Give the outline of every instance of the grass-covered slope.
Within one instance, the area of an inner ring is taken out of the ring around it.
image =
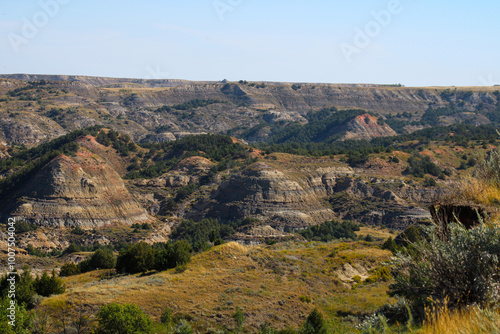
[[[299,327],[308,313],[316,306],[323,311],[334,326],[349,326],[338,319],[338,314],[365,314],[375,310],[390,300],[386,294],[387,284],[381,277],[371,279],[376,283],[361,284],[354,290],[347,290],[344,281],[353,284],[352,277],[358,275],[366,279],[371,275],[370,271],[389,257],[390,253],[364,242],[330,243],[282,243],[271,246],[246,247],[235,243],[225,244],[195,256],[182,273],[176,273],[175,269],[159,273],[153,272],[147,275],[106,276],[105,272],[93,272],[66,278],[67,290],[65,294],[45,300],[42,306],[49,306],[59,300],[76,301],[94,307],[112,302],[128,303],[132,301],[157,320],[167,306],[178,314],[188,314],[195,329],[233,327],[232,315],[239,306],[246,316],[245,328],[254,333],[260,325],[267,322],[278,328]],[[344,268],[354,268],[346,272]]]

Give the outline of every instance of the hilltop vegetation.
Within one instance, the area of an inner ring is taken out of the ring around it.
[[[323,142],[330,143],[340,138],[343,130],[345,131],[346,122],[351,120],[357,116],[367,113],[365,110],[338,110],[335,107],[323,109],[317,112],[311,112],[307,114],[305,118],[309,121],[304,125],[296,123],[289,124],[285,127],[275,127],[268,141],[275,144],[288,143],[312,143]]]
[[[249,159],[249,150],[239,143],[234,143],[231,137],[222,135],[201,135],[199,136],[190,136],[177,141],[158,144],[146,144],[142,146],[150,151],[144,157],[140,166],[138,161],[133,165],[129,167],[130,172],[126,177],[131,179],[140,178],[151,178],[159,176],[167,171],[182,160],[192,156],[201,156],[219,164],[213,169],[216,171],[221,171],[231,167],[238,167],[238,159]]]
[[[5,196],[9,191],[23,183],[50,161],[57,156],[63,154],[70,155],[74,155],[80,146],[74,141],[78,138],[85,135],[97,135],[102,127],[92,127],[82,130],[78,130],[49,142],[30,149],[22,148],[17,151],[13,151],[11,157],[5,160],[0,159],[0,173],[4,173],[10,169],[15,171],[0,181],[0,196]]]

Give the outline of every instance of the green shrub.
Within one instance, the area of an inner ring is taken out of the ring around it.
[[[95,251],[91,257],[79,263],[78,267],[81,272],[86,272],[95,270],[100,269],[110,269],[115,268],[116,264],[116,259],[111,250],[107,248],[100,248]]]
[[[397,252],[398,248],[397,244],[396,243],[392,237],[389,237],[384,243],[382,246],[382,249],[385,249],[390,251],[394,254]]]
[[[359,226],[353,222],[349,221],[340,222],[333,220],[322,223],[324,224],[310,227],[298,233],[308,240],[315,241],[321,241],[326,242],[342,238],[356,240],[357,238],[355,232],[360,230]]]
[[[373,271],[372,275],[365,279],[364,283],[374,283],[380,281],[388,281],[392,278],[389,267],[378,267]]]
[[[184,240],[179,241],[171,242],[164,244],[155,244],[155,264],[154,268],[159,271],[166,270],[172,268],[185,266],[189,262],[191,258],[192,250],[191,246],[188,242]]]
[[[102,306],[97,315],[98,326],[95,334],[148,334],[153,332],[153,323],[150,317],[143,312],[138,306],[131,304],[120,305],[120,304],[113,303],[111,304]]]
[[[80,270],[78,266],[74,263],[72,262],[67,262],[69,263],[65,263],[61,268],[59,275],[62,277],[72,276],[75,275],[80,274]]]
[[[116,263],[116,259],[112,252],[108,249],[99,249],[94,252],[95,253],[91,256],[89,264],[92,268],[99,269],[111,269],[115,267]]]
[[[23,221],[16,221],[15,225],[16,233],[20,234],[23,233],[37,230],[38,227],[36,225]]]
[[[429,174],[437,177],[443,174],[443,172],[437,165],[432,162],[428,156],[422,156],[418,153],[411,156],[408,160],[409,165],[405,171],[405,173],[413,175],[413,176],[423,178],[425,174]]]
[[[74,227],[71,231],[71,233],[77,235],[81,235],[85,234],[85,231],[78,226]]]
[[[425,178],[423,183],[424,187],[433,187],[437,185],[437,184],[434,178],[430,177],[425,177]]]
[[[181,188],[178,190],[174,200],[178,203],[179,202],[181,202],[187,198],[199,188],[199,185],[195,184],[191,184]]]
[[[300,297],[299,295],[299,300],[302,302],[307,303],[311,303],[312,300],[311,297],[302,295]]]
[[[314,309],[309,315],[306,320],[303,327],[302,333],[305,334],[327,334],[326,322],[323,316],[319,311],[318,309]]]
[[[373,236],[372,236],[369,234],[367,234],[364,239],[364,241],[369,242],[373,242],[374,240]]]
[[[155,253],[152,247],[148,244],[144,242],[139,243],[134,245],[129,246],[120,252],[116,263],[116,267],[118,271],[129,273],[134,273],[145,272],[154,268],[155,262]]]
[[[235,312],[232,316],[235,321],[236,325],[236,332],[240,333],[243,328],[243,325],[246,319],[246,318],[242,310],[238,307],[237,307]]]
[[[73,243],[71,243],[63,252],[63,254],[70,254],[72,253],[81,252],[81,247]]]
[[[11,307],[10,301],[12,300],[9,298],[0,298],[0,318],[3,321],[0,321],[0,333],[5,334],[33,334],[32,328],[33,330],[32,324],[33,318],[30,313],[26,309],[24,305],[18,303],[14,306],[15,310],[15,326],[10,325],[8,322],[12,320],[6,316],[10,315],[10,310],[7,309]]]
[[[195,252],[202,251],[210,247],[209,242],[215,244],[218,239],[222,239],[233,234],[236,228],[248,224],[250,224],[254,221],[250,219],[243,219],[237,222],[223,224],[215,219],[207,218],[197,222],[190,220],[183,221],[173,232],[171,236],[173,240],[187,240],[191,245]],[[221,243],[221,240],[220,240],[216,243]]]
[[[450,308],[477,304],[484,306],[494,305],[500,302],[500,292],[498,288],[498,271],[500,264],[500,227],[483,225],[467,230],[463,225],[449,224],[449,235],[441,239],[437,237],[435,225],[427,230],[428,240],[423,240],[418,243],[413,243],[414,251],[411,256],[399,253],[393,263],[392,274],[396,282],[390,286],[390,295],[403,297],[411,301],[415,310],[423,317],[424,308],[430,300]]]
[[[262,324],[259,329],[258,334],[273,334],[278,333],[277,330],[272,327],[269,323],[266,322]]]
[[[164,311],[161,316],[160,320],[162,324],[164,324],[168,326],[172,323],[172,313],[173,313],[171,309],[167,307],[166,307]]]
[[[175,325],[173,333],[178,334],[193,334],[193,330],[189,322],[188,321],[184,319],[180,319]]]
[[[37,277],[34,282],[35,292],[41,296],[47,297],[55,294],[61,294],[65,292],[65,287],[64,283],[62,279],[56,276],[54,269],[50,277],[45,271],[41,277]]]
[[[15,275],[15,281],[16,291],[15,298],[18,304],[22,304],[32,306],[31,303],[32,298],[36,293],[34,284],[35,280],[32,276],[30,267],[26,265],[23,268],[23,273]],[[6,297],[8,293],[10,282],[6,280],[11,277],[4,275],[0,281],[0,286],[2,297]]]

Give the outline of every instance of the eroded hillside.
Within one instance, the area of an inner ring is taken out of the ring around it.
[[[267,140],[272,129],[295,122],[308,123],[308,113],[324,108],[353,109],[363,109],[381,117],[381,129],[374,129],[358,119],[350,124],[350,134],[346,138],[369,139],[379,135],[391,135],[393,130],[407,132],[438,124],[447,125],[455,123],[484,124],[497,123],[496,111],[500,93],[492,88],[473,89],[413,88],[382,86],[367,86],[320,84],[306,84],[227,82],[193,82],[170,80],[157,81],[82,77],[14,75],[0,81],[0,140],[7,144],[14,143],[35,145],[70,131],[98,124],[110,127],[129,135],[137,141],[165,141],[195,133],[232,133],[250,140]]]

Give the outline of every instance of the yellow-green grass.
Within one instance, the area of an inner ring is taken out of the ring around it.
[[[358,237],[361,236],[371,235],[372,237],[385,240],[389,238],[390,237],[394,238],[398,235],[397,234],[396,232],[393,233],[388,229],[380,227],[366,226],[362,226],[364,227],[360,227],[360,231],[355,232]]]
[[[215,327],[230,326],[234,320],[230,317],[238,306],[247,314],[246,325],[254,329],[266,321],[280,328],[299,326],[314,307],[320,307],[330,318],[340,314],[356,314],[373,311],[389,301],[386,282],[363,284],[352,290],[337,278],[336,272],[346,263],[371,269],[390,257],[391,253],[361,242],[341,243],[294,243],[290,242],[269,246],[242,246],[236,243],[229,243],[195,256],[184,273],[176,273],[175,269],[159,273],[153,272],[145,274],[109,276],[107,271],[93,272],[66,278],[67,293],[44,300],[43,305],[47,306],[58,300],[77,302],[93,308],[112,302],[137,304],[157,321],[166,306],[176,313],[190,314],[197,325],[210,323]]]
[[[436,314],[430,311],[428,313],[426,322],[423,327],[419,332],[423,334],[487,334],[500,333],[500,310],[495,310],[481,309],[477,307],[472,307],[467,309],[451,311],[447,309],[438,310]]]

